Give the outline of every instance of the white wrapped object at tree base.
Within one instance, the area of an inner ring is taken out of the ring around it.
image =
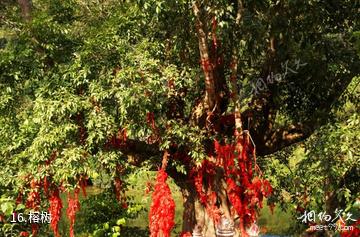
[[[250,237],[258,237],[260,232],[258,225],[255,223],[253,223],[246,231],[249,236]]]
[[[220,223],[217,225],[216,229],[216,233],[217,237],[230,237],[234,236],[235,232],[234,228],[234,224],[230,220],[223,216],[220,220]]]

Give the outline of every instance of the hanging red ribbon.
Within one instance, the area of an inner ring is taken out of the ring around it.
[[[60,237],[58,229],[58,224],[60,220],[62,207],[63,207],[61,198],[60,197],[59,193],[59,189],[56,187],[52,192],[49,198],[49,204],[50,202],[49,211],[51,217],[51,221],[50,225],[54,233],[55,237]]]
[[[74,192],[74,196],[72,198],[72,196],[69,192],[68,195],[68,199],[67,197],[68,203],[68,207],[66,211],[70,222],[70,237],[74,237],[74,227],[76,215],[76,212],[80,210],[80,203],[78,198],[80,190],[79,188],[76,188]]]
[[[170,237],[171,231],[175,224],[174,222],[175,212],[175,203],[172,197],[170,189],[166,182],[168,176],[166,172],[161,168],[158,172],[156,182],[152,196],[152,201],[149,214],[149,221],[150,237]]]

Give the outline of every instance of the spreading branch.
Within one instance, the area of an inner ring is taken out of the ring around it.
[[[149,144],[144,141],[135,140],[131,139],[127,139],[127,140],[123,146],[121,146],[120,150],[124,155],[128,157],[128,159],[129,163],[135,166],[141,166],[142,163],[152,157],[159,156],[160,152],[159,148],[158,143]],[[161,160],[159,158],[159,164],[161,164]]]
[[[257,105],[255,109],[246,111],[242,114],[242,118],[246,120],[250,116],[252,116],[253,123],[251,124],[250,131],[254,139],[257,146],[258,155],[264,155],[271,154],[295,143],[303,141],[313,134],[317,129],[328,122],[329,116],[334,102],[339,100],[343,91],[345,91],[351,80],[355,74],[353,75],[342,75],[342,79],[341,84],[335,83],[329,91],[329,97],[327,98],[323,98],[324,103],[319,103],[319,106],[313,109],[314,113],[304,121],[281,127],[277,127],[273,126],[273,119],[274,121],[278,109],[273,101],[274,93],[268,93],[262,97],[262,103]],[[333,98],[330,103],[328,99],[328,98]]]

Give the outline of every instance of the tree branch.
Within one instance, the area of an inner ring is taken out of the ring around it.
[[[31,20],[31,15],[32,1],[30,0],[18,0],[18,4],[20,5],[21,11],[22,16],[25,21],[27,22]]]
[[[242,124],[240,110],[240,106],[238,92],[237,80],[238,66],[238,52],[236,44],[235,45],[232,50],[231,67],[231,75],[230,77],[232,89],[232,99],[234,104],[235,128],[236,134],[238,135],[242,134]],[[238,0],[238,8],[236,20],[235,24],[236,24],[237,27],[240,23],[242,18],[244,8],[241,0]]]
[[[281,128],[276,130],[269,133],[269,137],[264,139],[264,136],[254,135],[254,139],[257,146],[257,151],[259,155],[265,155],[273,153],[283,148],[298,142],[302,141],[307,138],[315,131],[316,127],[309,127],[303,124],[299,124],[295,125],[292,125],[286,128]]]
[[[254,121],[250,129],[250,131],[256,143],[258,153],[261,155],[265,155],[273,153],[283,148],[306,139],[314,133],[316,129],[317,129],[328,121],[329,115],[331,113],[331,109],[334,102],[339,100],[343,92],[347,87],[351,81],[351,78],[355,75],[342,75],[342,85],[334,84],[332,89],[331,87],[329,91],[330,94],[328,98],[323,98],[323,103],[319,103],[318,107],[313,108],[314,112],[311,117],[309,117],[304,121],[286,127],[278,128],[274,128],[269,120],[274,120],[276,115],[276,108],[272,107],[275,106],[272,100],[271,93],[263,98],[263,103],[255,109],[251,111],[249,109],[242,114],[244,120],[251,117]]]
[[[151,144],[146,143],[145,141],[141,141],[129,139],[128,138],[125,144],[119,148],[121,152],[128,157],[128,162],[133,165],[136,166],[141,166],[142,163],[147,160],[151,157],[158,156],[160,157],[160,151],[159,147],[157,143]],[[161,160],[160,158],[159,161],[159,165],[161,164]]]
[[[205,78],[205,107],[209,112],[213,109],[216,103],[216,99],[214,73],[213,65],[211,63],[207,41],[207,35],[206,31],[205,26],[202,20],[199,6],[197,1],[194,1],[192,6],[196,21],[196,29],[198,37],[199,48],[200,54],[200,58]]]

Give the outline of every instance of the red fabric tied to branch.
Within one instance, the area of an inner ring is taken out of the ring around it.
[[[201,204],[205,205],[207,201],[207,197],[204,191],[203,190],[203,176],[202,172],[197,172],[194,176],[194,180],[195,188],[198,194],[200,203],[203,203]]]
[[[150,237],[170,237],[171,231],[175,224],[174,222],[175,212],[175,203],[172,197],[170,189],[166,182],[168,176],[166,172],[161,168],[158,172],[156,182],[152,196],[152,203],[150,209],[149,215],[149,219]]]
[[[23,232],[20,232],[20,237],[28,237],[29,235],[29,233],[25,231],[21,231]]]
[[[120,178],[116,177],[114,180],[114,185],[116,198],[119,202],[121,199],[121,194],[120,194],[122,186],[122,182]]]
[[[50,225],[54,233],[55,237],[60,237],[58,229],[58,223],[60,219],[61,215],[61,211],[62,207],[63,207],[61,198],[60,197],[58,188],[55,188],[52,192],[49,198],[49,202],[50,204],[49,208],[49,212],[51,216],[51,221]]]
[[[116,134],[113,135],[109,137],[105,145],[105,148],[108,149],[118,149],[126,146],[127,136],[127,132],[126,128],[119,128]]]
[[[155,116],[153,112],[147,112],[146,117],[146,121],[149,126],[150,126],[152,131],[152,135],[151,135],[147,138],[147,142],[148,144],[152,144],[158,141],[159,139],[159,132],[155,122]]]
[[[41,182],[35,179],[31,179],[30,184],[31,191],[29,193],[26,200],[25,199],[25,204],[26,208],[35,211],[39,211],[39,208],[41,203],[40,188]],[[39,228],[39,225],[36,223],[32,223],[31,226],[31,232],[33,237],[37,236]],[[23,200],[23,194],[21,190],[16,200],[16,204],[20,204]],[[28,232],[24,232],[22,233],[26,233]]]
[[[220,211],[216,204],[217,198],[216,192],[212,191],[213,189],[213,182],[214,182],[213,178],[215,177],[217,164],[208,160],[204,160],[201,166],[196,169],[192,169],[191,173],[197,193],[198,194],[200,203],[204,206],[208,214],[213,220],[216,224],[220,220],[221,214],[220,216]]]
[[[153,112],[147,112],[146,116],[146,120],[149,126],[153,129],[157,128],[156,127],[155,122],[155,117]]]
[[[43,188],[46,195],[48,195],[49,190],[49,186],[50,184],[47,176],[45,176],[44,179],[43,184]]]
[[[255,154],[254,147],[250,144],[248,139],[244,139],[235,144],[221,144],[215,140],[214,145],[217,156],[217,163],[224,167],[226,179],[228,197],[232,207],[232,213],[238,215],[242,224],[241,230],[243,233],[245,227],[249,226],[256,221],[258,208],[262,208],[262,202],[264,197],[268,197],[272,192],[272,187],[268,181],[259,177],[254,177],[253,170]]]
[[[18,194],[18,195],[15,201],[16,205],[17,205],[23,202],[23,193],[21,190]]]
[[[87,178],[83,176],[79,179],[79,185],[81,189],[84,196],[85,197],[87,197],[86,189],[87,185]]]
[[[80,189],[76,188],[74,192],[74,197],[71,196],[69,192],[68,195],[68,199],[67,197],[68,203],[68,207],[66,211],[70,222],[70,237],[74,237],[74,227],[76,215],[76,212],[80,210],[80,203],[78,199]]]
[[[227,181],[228,197],[230,202],[232,203],[233,207],[237,213],[243,213],[243,209],[241,197],[239,194],[241,193],[241,188],[237,185],[236,185],[235,181],[230,178],[228,178]]]
[[[37,236],[39,228],[39,225],[34,223],[32,223],[31,226],[32,231],[32,235],[33,237]]]
[[[201,62],[200,62],[202,67],[205,72],[209,72],[212,68],[212,62],[211,64],[210,60],[201,60]]]
[[[27,198],[26,203],[26,208],[34,210],[38,210],[38,209],[40,205],[41,199],[39,190],[40,188],[39,182],[34,179],[30,181],[30,184],[31,190]]]
[[[360,220],[358,220],[350,226],[354,228],[344,231],[342,231],[340,235],[342,237],[351,237],[360,236]]]
[[[217,159],[217,163],[222,167],[224,167],[225,172],[226,176],[230,175],[235,165],[234,160],[235,155],[234,151],[234,147],[231,145],[222,145],[217,141],[215,140],[214,144],[215,150],[217,153],[222,155],[218,155]]]

